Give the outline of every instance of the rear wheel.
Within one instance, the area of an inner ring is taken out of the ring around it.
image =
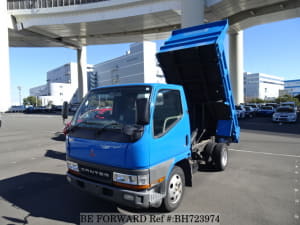
[[[215,147],[213,153],[213,158],[214,166],[217,170],[224,171],[228,163],[228,149],[227,145],[226,145],[222,143],[217,143]]]
[[[176,209],[179,205],[182,200],[182,199],[184,192],[185,182],[185,178],[183,170],[179,167],[175,166],[172,171],[171,173],[168,181],[166,190],[167,192],[162,205],[164,210],[170,212]]]
[[[212,162],[212,156],[216,143],[210,142],[205,146],[203,153],[202,151],[202,154],[207,165],[211,164]]]

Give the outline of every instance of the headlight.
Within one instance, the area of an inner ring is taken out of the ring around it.
[[[113,181],[115,182],[128,184],[133,185],[148,185],[149,183],[149,175],[131,175],[120,173],[114,172],[113,175]]]
[[[79,172],[79,168],[77,163],[69,161],[67,161],[67,165],[68,169],[78,172]]]
[[[151,186],[149,182],[149,174],[143,175],[132,175],[114,172],[113,175],[113,181],[115,185],[127,188],[134,189],[146,189],[151,187]]]
[[[137,185],[138,182],[136,181],[138,180],[136,175],[130,175],[119,173],[114,172],[113,175],[113,181],[121,183],[131,184],[133,185]]]

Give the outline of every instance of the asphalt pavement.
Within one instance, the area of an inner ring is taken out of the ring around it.
[[[220,215],[220,224],[225,225],[275,225],[293,225],[300,224],[300,122],[293,124],[282,124],[272,123],[270,118],[256,118],[239,121],[242,129],[240,143],[230,145],[229,164],[225,171],[219,172],[203,170],[195,174],[193,178],[193,187],[186,187],[182,205],[173,213],[215,213]],[[78,224],[80,212],[97,212],[106,213],[111,212],[123,214],[145,212],[141,210],[126,209],[78,190],[69,185],[65,178],[66,167],[65,160],[64,138],[61,132],[63,128],[62,119],[57,115],[27,115],[14,113],[4,115],[2,127],[0,131],[0,224],[32,224],[36,225],[45,224]],[[153,209],[149,211],[157,214],[157,210]]]

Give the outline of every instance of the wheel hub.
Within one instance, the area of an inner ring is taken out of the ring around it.
[[[227,164],[228,157],[227,152],[226,150],[223,150],[222,164],[224,166],[228,165]]]
[[[174,174],[170,181],[169,186],[169,199],[172,204],[173,204],[177,203],[180,199],[182,194],[183,186],[181,177],[177,174]]]

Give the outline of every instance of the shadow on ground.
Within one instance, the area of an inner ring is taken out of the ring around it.
[[[45,154],[43,155],[46,157],[50,158],[57,159],[65,161],[66,159],[66,153],[61,152],[53,150],[47,150]]]
[[[113,203],[79,190],[69,184],[66,179],[65,175],[45,173],[36,172],[32,172],[5,179],[0,181],[0,199],[9,203],[12,207],[24,210],[29,213],[24,217],[13,217],[1,214],[2,220],[7,221],[6,225],[19,224],[29,224],[32,217],[38,218],[43,218],[62,222],[78,224],[80,223],[80,213],[116,213],[120,214],[145,213],[161,213],[160,209],[136,209],[117,205]],[[122,223],[113,223],[121,225]]]
[[[55,136],[51,138],[52,140],[59,141],[65,141],[65,135],[61,132],[57,132],[53,135]]]
[[[16,218],[4,215],[1,217],[9,224],[27,224],[31,217],[38,217],[72,223],[79,224],[80,213],[83,212],[100,212],[98,213],[118,212],[116,205],[80,191],[68,184],[64,175],[45,173],[38,173],[32,172],[6,179],[0,181],[0,195],[2,199],[10,203],[14,207],[19,208],[28,212],[28,215],[24,218]]]

